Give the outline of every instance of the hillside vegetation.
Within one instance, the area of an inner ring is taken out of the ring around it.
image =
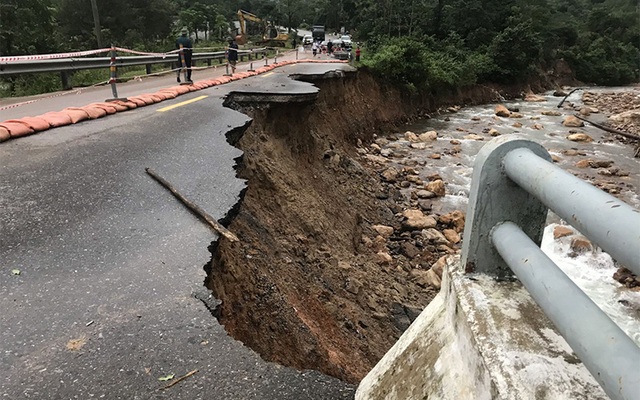
[[[636,0],[341,0],[243,0],[228,1],[218,0],[98,0],[102,47],[112,44],[137,50],[164,51],[173,49],[176,34],[184,26],[188,27],[201,47],[223,41],[230,36],[237,9],[244,9],[272,22],[292,29],[307,28],[314,24],[326,24],[328,32],[347,30],[363,47],[363,63],[381,76],[416,90],[454,88],[476,83],[519,83],[542,74],[561,58],[567,62],[581,82],[603,85],[620,85],[638,81],[640,74],[640,10]],[[0,56],[73,51],[98,48],[90,0],[4,0],[0,6]],[[1,92],[11,96],[60,89],[58,75],[4,78],[0,83]]]

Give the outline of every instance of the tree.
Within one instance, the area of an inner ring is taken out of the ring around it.
[[[0,55],[13,55],[47,53],[55,50],[56,45],[53,39],[55,26],[54,13],[51,0],[3,0],[0,4]]]

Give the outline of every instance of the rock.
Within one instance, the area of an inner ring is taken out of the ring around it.
[[[575,233],[572,229],[566,226],[559,225],[554,228],[553,233],[554,239],[558,239],[564,237],[572,235]]]
[[[474,116],[470,119],[473,121],[479,121],[482,119],[478,116]]]
[[[580,254],[592,250],[592,245],[590,241],[586,238],[583,236],[578,236],[573,238],[571,242],[570,247],[574,252]]]
[[[613,275],[613,279],[622,284],[630,288],[640,286],[640,281],[638,277],[631,271],[624,267],[620,267]]]
[[[441,197],[445,196],[446,191],[444,182],[440,179],[436,180],[428,183],[425,188],[429,191],[434,193],[436,196]]]
[[[411,143],[410,146],[411,148],[419,150],[423,150],[427,148],[427,144],[423,142],[419,142],[417,143]]]
[[[404,135],[405,139],[406,139],[411,142],[418,142],[418,136],[414,133],[410,131],[406,131]]]
[[[535,123],[532,127],[532,129],[539,130],[543,130],[544,128],[545,127],[541,124]]]
[[[575,166],[578,168],[586,168],[590,167],[590,160],[581,160],[577,162],[576,162]]]
[[[549,116],[559,116],[562,114],[558,111],[552,110],[545,110],[541,112],[542,115]]]
[[[562,151],[562,155],[563,154],[567,156],[572,156],[585,155],[584,153],[580,153],[578,150],[572,149],[568,149],[570,150],[566,150]]]
[[[574,133],[576,134],[571,134],[566,137],[568,140],[576,142],[590,142],[594,140],[588,135],[583,133]]]
[[[443,233],[446,239],[450,242],[455,244],[460,242],[461,239],[458,233],[453,229],[444,229]]]
[[[429,158],[434,159],[441,159],[441,154],[437,153],[435,153],[429,156],[431,157]]]
[[[456,210],[452,212],[441,216],[437,220],[444,225],[452,227],[459,233],[463,231],[465,222],[465,215],[461,210]]]
[[[566,117],[565,118],[562,123],[565,127],[580,127],[584,126],[584,122],[574,116],[570,115]]]
[[[518,122],[514,122],[516,123],[512,124],[512,127],[519,128],[521,128],[523,126],[522,123]]]
[[[384,181],[391,183],[395,183],[396,182],[399,175],[399,171],[395,168],[391,167],[386,169],[381,173],[381,175]]]
[[[542,96],[531,93],[529,93],[524,97],[524,101],[529,102],[542,102],[547,101],[545,100],[547,99]]]
[[[523,118],[523,114],[515,112],[514,113],[510,113],[512,114],[508,117],[516,119],[519,118]]]
[[[488,134],[493,137],[500,136],[500,133],[494,128],[493,128],[489,130]]]
[[[564,97],[568,95],[568,93],[562,90],[559,89],[554,91],[553,96],[558,97]]]
[[[418,205],[422,211],[431,211],[432,209],[432,203],[428,201],[424,200],[419,200],[418,203]]]
[[[435,193],[427,190],[422,189],[424,190],[418,190],[416,193],[417,197],[420,199],[429,199],[437,197]]]
[[[438,277],[442,278],[443,270],[446,265],[446,261],[448,257],[449,256],[442,256],[432,265],[431,270],[435,272]]]
[[[432,242],[435,244],[447,244],[448,242],[447,238],[439,231],[437,229],[432,228],[428,229],[422,230],[421,234],[423,238],[430,242]]]
[[[624,125],[629,124],[640,124],[640,109],[635,109],[609,116],[609,120],[615,123]]]
[[[484,137],[481,136],[476,134],[470,134],[465,136],[462,138],[469,140],[475,140],[480,141],[484,140]]]
[[[421,142],[429,142],[437,140],[438,135],[436,131],[429,131],[419,135],[418,137]]]
[[[558,156],[554,154],[552,154],[551,157],[553,162],[557,163],[561,161],[561,158]]]
[[[385,148],[380,151],[380,155],[387,158],[392,157],[394,154],[393,150],[389,148]]]
[[[338,268],[345,270],[347,270],[351,269],[351,264],[347,262],[343,261],[338,261]]]
[[[421,252],[416,246],[409,242],[403,242],[400,246],[400,252],[404,255],[410,260],[420,255],[422,253]]]
[[[350,278],[346,280],[345,285],[345,289],[346,291],[356,295],[359,293],[362,287],[363,286],[361,282],[354,278]]]
[[[460,145],[461,143],[460,141],[456,139],[451,139],[449,143],[453,145]]]
[[[411,273],[417,284],[423,287],[432,287],[440,290],[441,284],[441,277],[437,275],[432,269],[426,271],[422,270],[412,270]]]
[[[591,113],[591,111],[589,107],[582,107],[579,112],[580,115],[585,116],[589,116]]]
[[[402,304],[398,303],[393,303],[391,311],[391,316],[393,324],[399,331],[403,332],[410,326],[411,322]]]
[[[376,263],[382,265],[386,265],[390,264],[393,260],[391,256],[387,253],[382,251],[377,252],[375,258]]]
[[[437,225],[437,221],[431,216],[424,215],[422,211],[414,209],[404,211],[403,215],[406,219],[402,222],[402,226],[404,230],[412,231],[433,228]]]
[[[447,110],[448,112],[453,113],[457,113],[459,111],[459,107],[455,106],[451,106],[453,107],[448,107]]]
[[[511,113],[505,106],[500,104],[495,107],[495,115],[502,117],[509,117]]]
[[[386,146],[389,142],[389,140],[385,138],[378,138],[375,140],[375,144],[380,147]]]
[[[608,168],[615,163],[611,160],[589,160],[589,166],[592,168]]]
[[[382,225],[373,225],[372,228],[374,230],[380,235],[385,238],[386,238],[390,237],[393,233],[394,232],[394,228],[390,226]]]

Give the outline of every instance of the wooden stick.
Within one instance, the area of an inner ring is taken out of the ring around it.
[[[163,386],[162,390],[166,390],[170,388],[183,380],[193,375],[199,371],[196,369],[192,371],[179,378],[176,379],[164,387]]]
[[[193,212],[203,219],[216,231],[233,242],[239,241],[238,237],[221,225],[210,215],[200,207],[186,198],[166,180],[158,175],[156,172],[149,168],[145,168],[145,171],[154,179],[170,191],[177,198]]]
[[[575,117],[592,125],[598,128],[606,131],[612,133],[620,135],[628,138],[631,139],[640,141],[640,136],[633,134],[624,132],[611,128],[609,128],[600,124],[591,121],[577,114],[576,113]]]
[[[578,90],[582,90],[582,88],[575,88],[569,92],[560,102],[557,106],[557,108],[561,108],[563,103],[564,103],[567,98],[573,93]]]

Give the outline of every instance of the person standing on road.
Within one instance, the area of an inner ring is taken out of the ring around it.
[[[186,68],[186,79],[187,83],[193,83],[191,79],[192,52],[193,44],[191,39],[188,35],[188,31],[187,28],[183,28],[181,32],[181,36],[176,40],[176,48],[180,50],[178,57],[178,63],[181,69],[178,72],[177,78],[177,82],[180,83],[181,82],[180,75],[182,68]]]
[[[314,57],[315,57],[318,51],[318,44],[315,40],[312,45],[312,52]]]
[[[231,74],[235,73],[236,69],[236,66],[238,58],[238,46],[235,40],[230,38],[229,42],[229,46],[227,50],[227,58],[228,62],[231,67],[232,71]]]

